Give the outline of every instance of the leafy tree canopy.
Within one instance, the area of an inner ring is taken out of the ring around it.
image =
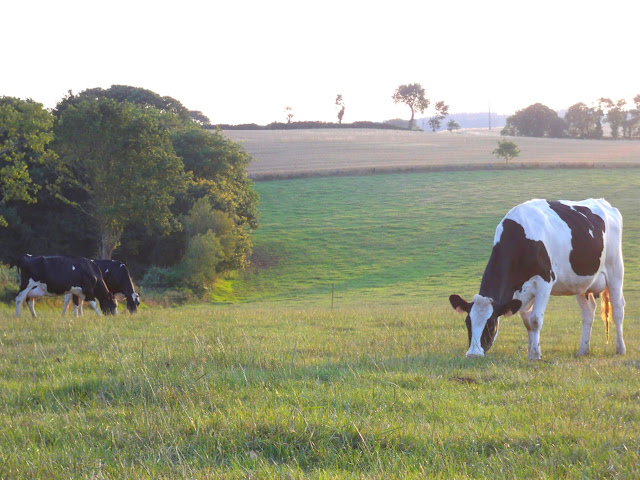
[[[85,90],[76,95],[69,91],[68,95],[59,103],[54,110],[55,116],[60,116],[68,106],[76,104],[85,100],[97,100],[101,98],[105,98],[114,100],[118,102],[129,102],[144,107],[153,108],[160,111],[174,114],[182,120],[186,121],[192,118],[192,113],[177,100],[168,96],[161,96],[154,92],[142,88],[122,85],[113,85],[109,89],[95,88]],[[207,117],[200,112],[196,112],[203,116],[197,116],[197,120],[202,120]]]
[[[507,164],[512,159],[520,155],[520,149],[515,143],[505,139],[498,141],[496,149],[492,152],[497,158],[504,158]]]
[[[13,201],[32,203],[36,201],[35,195],[41,187],[31,179],[33,171],[37,166],[44,165],[56,159],[55,153],[47,147],[52,140],[53,116],[38,103],[28,100],[22,100],[11,97],[0,97],[0,205]],[[4,216],[0,213],[0,226],[7,227],[7,222]]]
[[[430,100],[426,98],[424,88],[418,83],[411,84],[405,84],[398,86],[392,97],[394,103],[404,103],[411,109],[411,117],[409,123],[409,129],[413,129],[415,113],[416,111],[422,113],[427,109],[430,103]]]
[[[63,109],[56,128],[56,146],[61,155],[58,167],[58,195],[83,212],[94,222],[100,234],[100,258],[110,258],[113,251],[120,243],[122,234],[128,223],[136,223],[149,229],[158,228],[164,233],[180,228],[169,207],[178,191],[185,189],[187,179],[180,159],[175,153],[167,131],[161,128],[160,113],[154,109],[146,108],[126,101],[122,102],[105,98],[81,100]],[[86,194],[84,202],[66,198],[62,189],[65,185],[82,190]]]
[[[554,137],[558,138],[564,136],[565,126],[564,121],[559,117],[555,111],[540,103],[536,103],[524,109],[518,111],[513,115],[507,118],[506,124],[500,135],[538,137]]]
[[[602,138],[603,133],[600,119],[603,113],[599,108],[589,107],[584,103],[580,102],[570,107],[565,116],[565,120],[567,127],[567,133],[570,137],[586,139],[597,139]]]

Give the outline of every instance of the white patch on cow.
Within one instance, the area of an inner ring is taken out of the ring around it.
[[[75,266],[72,265],[72,270],[75,270]]]
[[[109,269],[107,269],[106,268],[105,273],[108,273],[109,271]]]
[[[590,229],[589,230],[589,234],[593,237],[591,238],[595,238],[592,230]]]
[[[471,358],[484,356],[484,351],[481,345],[481,336],[488,320],[493,315],[493,299],[479,295],[475,295],[473,301],[473,305],[469,314],[471,322],[471,326],[472,336],[470,346],[466,356]]]
[[[85,296],[81,287],[74,287],[72,286],[69,291],[69,293],[70,293],[77,296],[83,301],[85,300]]]

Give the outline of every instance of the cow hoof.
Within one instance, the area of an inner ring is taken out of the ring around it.
[[[534,361],[538,361],[542,359],[541,353],[537,352],[535,353],[530,353],[528,356],[528,360]]]
[[[577,356],[588,356],[590,353],[589,349],[580,349],[577,354]]]
[[[626,347],[624,345],[621,347],[616,346],[616,354],[618,355],[622,355],[626,354]]]
[[[465,357],[470,359],[474,359],[483,358],[484,356],[485,355],[477,354],[466,354]]]

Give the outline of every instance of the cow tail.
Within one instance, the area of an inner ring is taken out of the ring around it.
[[[601,295],[601,317],[603,321],[605,326],[606,338],[606,343],[609,344],[609,324],[612,323],[612,310],[610,296],[608,287],[607,286]]]

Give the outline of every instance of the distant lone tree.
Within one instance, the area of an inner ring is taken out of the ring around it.
[[[345,111],[345,105],[341,94],[338,94],[335,101],[336,106],[340,108],[337,114],[337,119],[338,117],[339,124],[341,124]]]
[[[420,84],[415,83],[414,84],[400,85],[392,96],[394,103],[404,103],[411,109],[411,117],[409,123],[409,129],[413,129],[415,114],[416,111],[423,113],[425,109],[427,109],[431,101],[425,97],[425,90]]]
[[[499,159],[503,157],[508,165],[510,160],[516,157],[520,154],[520,149],[515,143],[505,139],[497,142],[498,146],[492,153]]]
[[[292,107],[288,106],[286,106],[284,110],[287,121],[287,124],[290,124],[293,117],[294,116]]]
[[[444,101],[440,101],[435,104],[436,114],[427,121],[428,124],[431,128],[433,133],[440,129],[441,123],[446,117],[448,113],[449,106],[444,103]]]
[[[453,130],[456,130],[461,128],[461,127],[454,119],[450,119],[448,123],[447,124],[447,130],[453,133]]]

